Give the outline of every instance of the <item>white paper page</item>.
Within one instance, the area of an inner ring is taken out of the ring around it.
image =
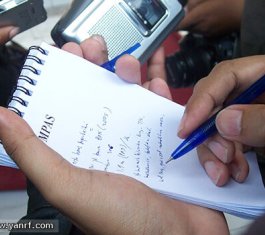
[[[137,85],[126,83],[113,74],[80,58],[43,44],[42,47],[46,48],[49,52],[43,69],[41,65],[33,65],[42,71],[40,77],[36,76],[37,85],[29,87],[34,94],[30,97],[22,97],[28,100],[29,106],[22,112],[25,112],[24,118],[30,125],[38,136],[47,141],[47,144],[74,165],[81,167],[112,172],[127,175],[137,179],[157,190],[175,197],[189,200],[201,204],[215,204],[256,205],[264,209],[265,201],[265,192],[259,177],[251,175],[245,184],[238,184],[232,181],[226,187],[218,188],[210,181],[199,163],[195,150],[181,158],[166,165],[165,163],[173,151],[181,141],[177,136],[177,130],[184,108],[179,105],[154,94]],[[251,164],[256,168],[256,162],[252,161]]]

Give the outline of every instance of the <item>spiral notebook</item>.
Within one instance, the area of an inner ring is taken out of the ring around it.
[[[206,175],[199,162],[195,150],[185,156],[166,165],[165,163],[171,153],[180,142],[176,133],[184,108],[177,104],[156,95],[137,85],[125,82],[112,73],[81,58],[44,43],[39,47],[31,47],[18,81],[17,87],[12,97],[9,108],[26,120],[40,139],[63,156],[67,160],[75,166],[127,175],[140,181],[166,196],[248,218],[254,218],[265,212],[265,192],[255,157],[251,153],[247,156],[250,166],[250,175],[244,184],[238,184],[232,180],[224,187],[215,187]],[[7,166],[17,167],[1,148],[0,164]]]

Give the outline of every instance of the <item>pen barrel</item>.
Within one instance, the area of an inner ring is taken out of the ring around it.
[[[217,128],[216,130],[215,119],[217,114],[216,114],[210,118],[207,122],[203,123],[200,127],[193,132],[191,134],[188,138],[184,140],[172,154],[171,156],[175,159],[178,158],[183,155],[195,148],[206,140],[207,138],[215,133],[216,133]]]
[[[247,89],[240,95],[236,98],[230,103],[227,106],[235,104],[248,104],[252,102],[259,96],[263,93],[265,92],[265,75],[264,75]]]
[[[217,132],[217,129],[215,123],[216,117],[218,113],[217,113],[214,115],[200,126],[199,127],[198,129],[191,134],[190,144],[195,146],[195,147],[202,143],[208,138]]]

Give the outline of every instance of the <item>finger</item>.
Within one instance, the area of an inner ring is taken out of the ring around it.
[[[9,26],[5,27],[1,27],[0,30],[0,45],[3,44],[4,44],[11,39],[19,32],[19,28],[12,26]]]
[[[215,78],[210,75],[205,78],[200,80],[195,86],[193,90],[193,94],[188,101],[180,124],[178,132],[178,136],[182,138],[186,138],[190,132],[196,128],[211,115],[213,114],[215,110],[223,106],[224,101],[230,92],[231,87],[236,87],[234,79],[229,79],[225,86],[222,79],[222,78],[216,80]]]
[[[99,35],[93,35],[93,36],[83,41],[80,45],[82,49],[85,60],[86,59],[92,62],[93,63],[100,65],[107,61],[108,59],[108,55],[107,46],[105,42],[103,37]]]
[[[78,44],[73,42],[71,42],[64,44],[62,47],[62,49],[70,53],[74,54],[83,58],[83,53],[81,48]]]
[[[33,132],[29,126],[16,114],[12,112],[7,109],[0,107],[0,138],[7,153],[12,156],[16,153],[24,139],[29,139],[33,136],[34,136]]]
[[[207,0],[188,0],[187,7],[190,11],[191,10],[199,6],[203,3],[207,2]]]
[[[167,84],[163,79],[159,78],[155,78],[150,81],[144,84],[144,87],[160,96],[161,96],[170,100],[172,100],[172,98],[170,90]]]
[[[229,181],[230,177],[230,173],[228,167],[222,162],[217,158],[215,156],[211,151],[209,148],[202,144],[197,149],[197,151],[201,165],[203,166],[207,174],[212,181],[216,186],[222,186],[226,184]]]
[[[265,56],[253,56],[219,63],[206,78],[200,80],[195,86],[192,95],[187,104],[179,129],[178,137],[184,138],[204,121],[217,109],[223,106],[226,101],[233,98],[244,90],[251,84],[265,73]]]
[[[149,90],[150,82],[151,81],[147,81],[142,84],[142,85],[145,89]]]
[[[235,152],[233,161],[228,165],[231,175],[235,181],[241,183],[245,181],[249,173],[249,166],[244,154],[242,144],[238,143],[235,143]]]
[[[15,113],[5,108],[0,108],[0,138],[7,153],[16,163],[22,171],[34,184],[41,192],[46,199],[53,197],[54,190],[63,187],[61,183],[65,180],[68,172],[71,165],[58,154],[42,142],[33,132],[27,123]]]
[[[23,119],[13,112],[5,108],[0,107],[0,138],[6,151],[15,161],[23,169],[31,169],[24,172],[33,172],[35,168],[39,169],[38,162],[44,161],[48,158],[37,157],[36,155],[41,156],[45,156],[50,150],[41,140],[39,140],[30,127]],[[35,153],[37,149],[40,153]],[[31,147],[34,146],[34,148]]]
[[[204,143],[205,147],[206,145],[216,157],[225,164],[227,164],[233,161],[235,152],[235,147],[234,143],[223,138],[219,135],[214,135],[214,136],[207,139]]]
[[[265,105],[261,104],[262,105],[255,105],[234,105],[227,108],[221,111],[217,116],[216,121],[216,125],[219,132],[224,138],[242,143],[250,146],[259,147],[264,147],[265,145],[264,138],[265,140]]]
[[[234,149],[233,153],[232,160],[227,163],[222,162],[210,148],[205,144],[200,145],[197,149],[198,154],[201,165],[203,166],[207,174],[213,182],[215,184],[218,186],[222,186],[226,184],[229,180],[230,176],[236,181],[240,183],[245,181],[248,175],[249,171],[249,167],[246,159],[244,155],[242,145],[238,143],[234,143]]]
[[[116,65],[116,74],[123,79],[131,83],[138,84],[140,85],[141,83],[141,77],[140,62],[130,55],[125,55],[123,56],[117,60]]]
[[[210,7],[206,4],[205,5],[203,0],[201,4],[201,1],[192,1],[194,2],[189,2],[186,8],[187,10],[187,12],[185,16],[178,26],[178,29],[181,30],[186,30],[196,32],[194,31],[200,32],[200,28],[201,22],[204,22],[206,17],[205,14],[207,13],[207,9]]]
[[[177,24],[176,30],[183,30],[193,32],[194,28],[196,28],[195,26],[197,25],[198,21],[195,17],[194,19],[194,14],[191,12],[187,12],[187,13],[183,19],[182,19],[178,25]]]
[[[165,55],[164,48],[162,47],[156,50],[156,51],[148,61],[148,71],[147,69],[148,75],[147,73],[148,80],[159,77],[160,78],[166,80],[165,60]]]

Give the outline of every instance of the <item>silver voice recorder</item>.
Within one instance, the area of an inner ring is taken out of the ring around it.
[[[182,7],[178,0],[74,0],[69,10],[59,21],[52,30],[51,35],[56,44],[61,47],[65,42],[73,41],[79,43],[92,35],[97,34],[102,35],[106,41],[109,53],[109,59],[113,58],[137,43],[141,44],[140,48],[131,54],[143,63],[149,58],[154,51],[173,30],[183,17],[184,12]]]

